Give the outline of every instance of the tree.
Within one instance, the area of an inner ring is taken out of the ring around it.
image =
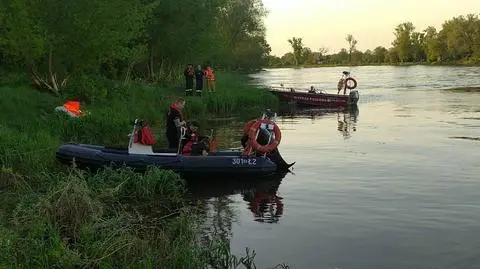
[[[372,51],[371,50],[367,50],[363,53],[361,61],[363,63],[370,63],[374,62],[374,56]]]
[[[452,60],[459,60],[464,58],[468,58],[474,55],[476,49],[478,49],[480,39],[477,39],[480,34],[478,34],[478,26],[480,25],[478,17],[472,14],[466,16],[468,17],[460,16],[447,21],[442,25],[442,29],[439,34],[439,38],[444,44],[446,48],[446,56]]]
[[[351,62],[352,51],[353,53],[356,49],[356,46],[358,42],[351,34],[348,34],[346,38],[347,43],[348,41],[349,47],[349,51],[348,49],[349,57],[349,61]]]
[[[3,21],[5,28],[2,45],[8,56],[23,62],[31,74],[34,82],[37,86],[46,88],[58,95],[61,87],[66,85],[68,78],[73,74],[88,71],[97,71],[102,63],[121,62],[130,67],[133,62],[140,60],[144,56],[145,46],[141,43],[136,42],[145,36],[145,22],[151,10],[149,6],[144,5],[138,0],[85,1],[63,0],[50,0],[40,1],[15,0],[2,4],[8,11]]]
[[[411,36],[415,28],[411,22],[407,22],[399,25],[395,28],[395,39],[392,43],[393,46],[398,55],[400,62],[406,62],[411,59],[412,51],[412,41]]]
[[[441,60],[440,53],[440,47],[438,38],[438,34],[434,26],[428,26],[424,31],[424,47],[423,47],[426,57],[426,61],[431,62],[439,61]]]
[[[288,41],[292,47],[295,61],[295,65],[298,65],[300,62],[302,58],[303,51],[303,47],[302,38],[298,38],[294,37],[293,38],[288,40]]]
[[[388,52],[388,51],[385,47],[379,46],[375,48],[373,52],[373,61],[376,63],[382,63],[387,62]]]
[[[424,50],[424,46],[425,38],[424,40],[425,35],[424,33],[414,32],[413,32],[411,36],[411,40],[412,44],[411,43],[412,56],[412,60],[416,62],[420,62],[425,61],[426,58]]]

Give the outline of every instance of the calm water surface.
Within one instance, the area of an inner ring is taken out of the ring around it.
[[[480,92],[456,92],[441,89],[457,87],[480,86],[480,68],[442,67],[374,67],[295,69],[276,69],[256,74],[254,84],[305,87],[312,85],[336,93],[336,84],[343,70],[349,70],[359,83],[360,101],[356,113],[326,113],[310,110],[301,115],[287,115],[280,117],[278,123],[282,131],[281,153],[288,162],[296,162],[293,173],[288,175],[279,183],[269,182],[241,188],[233,186],[207,186],[196,192],[210,197],[212,216],[222,210],[232,212],[223,220],[231,231],[232,253],[243,254],[246,246],[256,250],[256,266],[263,269],[286,261],[293,268],[336,268],[341,269],[402,268],[480,268],[480,141],[473,140],[480,137]],[[238,146],[240,133],[233,135],[236,129],[225,128],[219,137],[231,146]]]

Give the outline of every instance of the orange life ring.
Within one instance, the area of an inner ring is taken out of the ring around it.
[[[246,135],[248,135],[250,127],[258,120],[256,119],[254,119],[249,121],[244,125],[243,132]]]
[[[344,84],[345,82],[345,87],[349,89],[350,90],[355,89],[357,86],[357,82],[354,78],[350,77],[348,77],[348,79],[347,77],[345,81]],[[348,86],[348,81],[353,81],[354,85],[352,86]]]
[[[255,150],[262,153],[267,153],[272,151],[276,149],[278,146],[281,140],[281,132],[277,124],[270,120],[268,120],[262,119],[264,120],[259,120],[254,123],[250,128],[248,134],[249,140],[248,142],[250,147]],[[273,133],[274,131],[275,137],[275,138],[273,142],[269,144],[265,145],[260,145],[256,140],[257,133],[259,129],[262,124],[273,124],[274,126]]]

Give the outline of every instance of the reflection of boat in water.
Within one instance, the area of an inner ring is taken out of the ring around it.
[[[260,222],[273,223],[277,223],[283,214],[284,205],[282,201],[284,199],[276,194],[279,187],[265,190],[256,190],[248,192],[243,195],[243,200],[248,202],[250,211],[253,213],[255,219],[253,220]]]
[[[324,116],[334,113],[340,113],[358,116],[359,112],[359,109],[357,105],[355,105],[343,108],[311,108],[299,107],[292,105],[285,106],[280,107],[279,115],[283,117],[303,117],[307,116],[312,118]]]
[[[282,107],[280,111],[280,115],[284,118],[307,117],[313,119],[320,117],[324,117],[336,113],[337,115],[337,130],[341,132],[346,140],[351,137],[351,133],[357,131],[357,120],[359,113],[358,106],[354,105],[347,108],[337,109],[333,109],[305,108],[299,108],[295,106],[287,106]]]
[[[341,112],[337,113],[337,118],[338,126],[337,130],[341,132],[343,134],[344,138],[344,139],[348,139],[351,137],[351,133],[357,131],[357,118],[359,114],[359,112],[358,108],[354,110],[350,110],[346,112]]]
[[[221,197],[239,194],[242,196],[243,200],[247,202],[249,210],[253,213],[255,221],[261,222],[272,223],[278,222],[283,213],[283,206],[282,197],[277,196],[278,189],[281,183],[281,179],[272,179],[270,180],[231,180],[227,181],[223,180],[200,181],[192,180],[187,181],[188,194],[191,198],[204,200],[217,197]]]

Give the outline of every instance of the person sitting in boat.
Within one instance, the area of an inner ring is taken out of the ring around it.
[[[311,86],[309,91],[307,92],[310,93],[316,93],[316,91],[314,87],[315,86]]]
[[[208,155],[208,137],[200,136],[198,132],[199,124],[194,121],[187,124],[187,129],[184,138],[182,142],[182,154],[198,155],[202,155],[204,156]]]
[[[269,131],[264,129],[260,129],[260,131],[258,135],[257,142],[261,144],[261,145],[265,145],[269,143],[270,142],[269,140],[270,136]],[[244,148],[245,148],[249,139],[248,134],[244,134],[241,139],[241,143],[243,147]],[[274,116],[274,113],[270,110],[268,109],[265,114],[265,118],[264,119],[268,120]]]

